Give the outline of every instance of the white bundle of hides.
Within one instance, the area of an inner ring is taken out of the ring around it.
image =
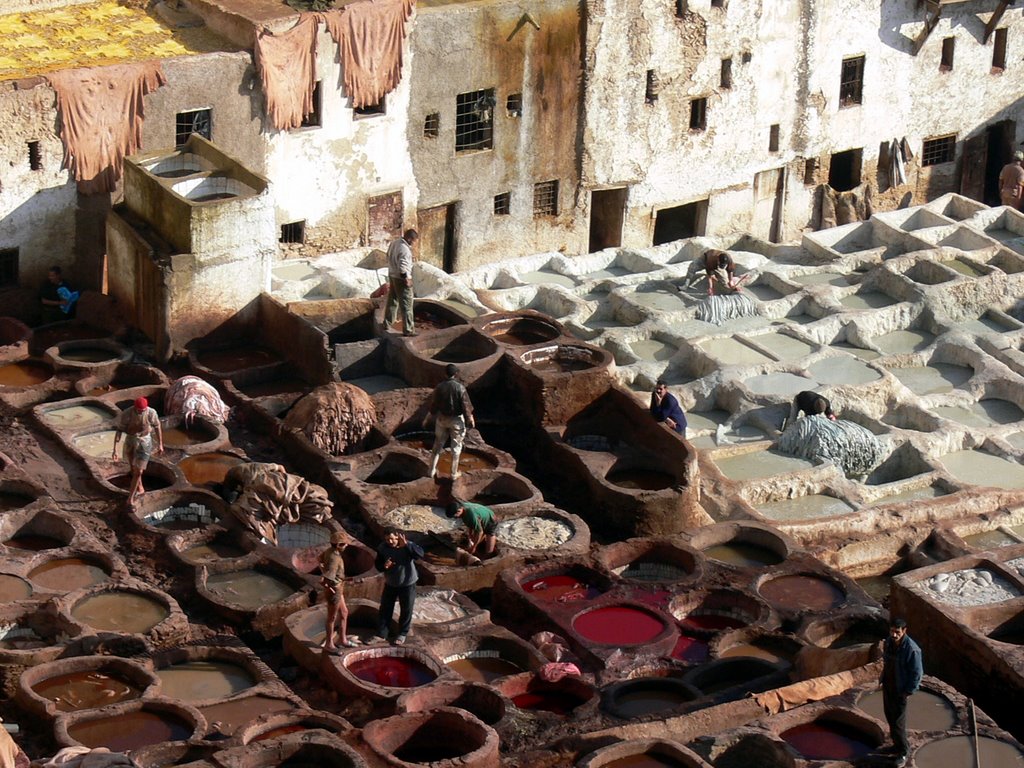
[[[368,434],[377,421],[375,406],[371,397],[359,387],[341,382],[321,386],[297,402],[285,418],[285,426],[300,431],[317,447],[332,456],[342,455],[355,446]]]
[[[80,746],[62,748],[51,758],[41,763],[42,768],[137,768],[137,763],[124,753],[112,752],[105,747],[92,748]]]
[[[710,296],[699,304],[696,311],[696,319],[717,325],[734,318],[757,315],[759,313],[756,305],[747,295],[740,293]]]
[[[227,420],[230,410],[223,402],[218,392],[211,384],[196,376],[188,375],[178,379],[169,386],[166,397],[165,410],[166,415],[183,415],[187,426],[195,417],[200,416],[217,423],[223,423]]]
[[[806,459],[822,458],[833,461],[848,476],[865,475],[883,459],[883,449],[877,437],[867,429],[853,422],[841,420],[833,421],[823,415],[813,415],[797,420],[787,428],[778,441],[777,449],[784,453]]]

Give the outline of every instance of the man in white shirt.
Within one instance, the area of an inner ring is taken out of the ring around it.
[[[388,254],[389,289],[385,309],[385,328],[390,329],[396,319],[399,306],[401,306],[403,322],[403,335],[408,336],[415,336],[413,309],[413,292],[412,273],[413,261],[412,246],[420,238],[416,229],[407,229],[401,238],[394,240],[389,247]]]

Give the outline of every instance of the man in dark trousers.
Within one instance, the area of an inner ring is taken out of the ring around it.
[[[378,547],[375,563],[376,568],[384,574],[384,585],[379,605],[380,609],[377,637],[385,641],[388,636],[388,627],[393,615],[395,601],[400,605],[398,635],[391,641],[396,645],[404,645],[411,628],[418,572],[414,562],[424,556],[424,552],[418,544],[408,541],[402,531],[392,530],[386,534],[384,542]]]
[[[676,397],[669,392],[667,384],[664,380],[658,380],[651,396],[650,405],[650,412],[655,421],[666,424],[672,430],[685,437],[687,423],[685,415],[680,406]]]
[[[496,532],[497,521],[493,510],[484,505],[461,500],[455,499],[447,505],[446,513],[449,518],[460,518],[469,532],[469,538],[467,550],[470,554],[475,554],[479,545],[484,544],[484,553],[488,555],[493,554],[496,546]]]
[[[458,465],[467,429],[475,426],[472,404],[465,386],[455,378],[459,370],[453,363],[446,366],[446,380],[437,385],[434,390],[428,412],[423,421],[424,426],[428,425],[431,418],[435,419],[435,440],[432,451],[430,474],[431,478],[436,478],[439,458],[447,442],[451,443],[452,454],[451,477],[453,481],[459,478]]]
[[[895,766],[904,766],[908,760],[909,748],[906,724],[907,700],[920,686],[923,674],[921,649],[907,634],[907,622],[901,618],[894,618],[890,621],[889,634],[884,643],[884,665],[881,679],[884,709],[893,743],[890,751],[895,754]]]
[[[390,330],[397,318],[399,308],[401,308],[403,323],[403,335],[408,336],[415,336],[414,319],[414,294],[412,274],[413,266],[413,255],[412,248],[419,238],[418,232],[414,229],[407,229],[401,238],[394,240],[389,247],[387,255],[388,263],[389,288],[385,308],[385,327]]]

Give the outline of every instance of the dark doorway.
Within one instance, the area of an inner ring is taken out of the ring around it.
[[[983,201],[989,205],[1000,205],[1001,201],[998,187],[998,177],[1003,167],[1012,159],[1014,148],[1014,139],[1016,131],[1015,121],[1005,120],[987,127],[987,155],[985,168],[984,196]]]
[[[658,245],[681,239],[705,235],[708,201],[707,199],[665,209],[657,210],[654,230],[653,245]]]
[[[449,274],[455,270],[455,234],[456,202],[430,208],[421,210],[417,214],[418,231],[420,235],[419,260],[442,269]]]
[[[588,252],[592,253],[607,248],[621,246],[624,216],[628,187],[591,191],[591,211]]]
[[[831,188],[840,192],[852,190],[861,184],[862,153],[862,147],[832,154],[830,162],[828,183]]]

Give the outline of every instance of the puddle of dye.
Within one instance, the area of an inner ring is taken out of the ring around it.
[[[934,485],[930,485],[919,488],[915,488],[896,492],[883,496],[871,503],[872,507],[886,504],[901,503],[909,501],[931,499],[947,495],[946,491],[939,487]]]
[[[209,724],[218,723],[216,730],[226,736],[231,736],[242,726],[258,717],[270,713],[277,713],[289,711],[295,708],[289,701],[256,695],[198,708]]]
[[[206,584],[208,591],[224,601],[248,610],[255,610],[263,606],[275,603],[295,593],[297,589],[288,583],[269,574],[254,570],[239,571],[208,575]]]
[[[76,348],[61,352],[58,355],[61,359],[72,362],[89,363],[97,363],[111,361],[119,357],[119,353],[111,350],[98,347],[86,347],[84,348]]]
[[[767,362],[772,362],[772,358],[756,350],[744,343],[732,337],[710,339],[700,342],[699,346],[710,356],[723,365],[755,365]]]
[[[25,387],[37,385],[49,379],[52,375],[50,369],[42,365],[25,362],[18,362],[0,366],[0,387]]]
[[[32,595],[32,585],[27,581],[19,577],[7,574],[0,574],[0,603],[25,599]]]
[[[840,300],[840,304],[847,309],[854,310],[877,309],[895,304],[896,300],[886,294],[875,291],[867,291],[865,292],[852,294],[844,297]]]
[[[581,698],[568,691],[554,689],[556,690],[541,690],[524,692],[511,698],[513,702],[518,708],[526,710],[537,710],[549,712],[560,715],[567,715],[585,701]]]
[[[583,600],[591,600],[603,593],[598,587],[590,585],[570,575],[553,575],[527,581],[521,584],[524,591],[536,599],[547,602],[573,602]]]
[[[900,354],[920,351],[929,346],[935,339],[934,335],[926,331],[904,330],[897,330],[872,339],[873,343],[885,354]]]
[[[717,632],[729,629],[737,629],[747,626],[748,622],[743,619],[726,614],[706,613],[691,613],[679,621],[680,625],[686,628]]]
[[[875,746],[867,741],[868,735],[849,726],[836,722],[820,722],[817,721],[796,726],[781,733],[780,737],[808,760],[834,760],[853,761],[871,752]]]
[[[985,274],[981,269],[977,268],[966,262],[956,259],[938,262],[941,264],[961,274],[972,278],[981,276]]]
[[[955,421],[970,427],[988,428],[993,426],[1010,424],[1024,419],[1024,412],[1015,404],[1006,400],[995,398],[988,398],[972,404],[968,407],[956,406],[941,406],[934,409],[935,415]]]
[[[220,559],[237,558],[246,554],[243,550],[230,544],[222,543],[210,543],[197,545],[184,550],[181,554],[183,559],[188,562],[198,564]]]
[[[34,685],[31,689],[41,697],[53,701],[60,712],[69,712],[97,708],[118,702],[135,699],[141,695],[141,689],[118,677],[98,671],[82,671],[52,677]]]
[[[100,566],[88,560],[80,558],[68,558],[51,561],[39,566],[28,574],[28,578],[40,587],[67,592],[105,582],[109,579],[109,574]]]
[[[563,357],[549,357],[549,358],[538,360],[529,364],[531,370],[543,373],[560,373],[581,371],[590,369],[594,367],[594,362],[588,359]]]
[[[197,357],[200,364],[212,370],[220,372],[230,372],[280,362],[281,358],[275,353],[269,350],[256,347],[245,347],[220,350],[212,350],[200,352]]]
[[[914,754],[913,763],[916,768],[973,768],[978,765],[988,768],[1021,768],[1024,764],[1024,754],[1014,746],[1008,743],[984,736],[978,737],[977,741],[979,760],[975,763],[975,751],[974,740],[968,736],[956,736],[948,738],[940,739],[924,745]]]
[[[211,452],[189,456],[181,460],[178,465],[190,484],[200,486],[218,483],[222,483],[228,471],[244,461],[240,458],[231,454],[216,452]]]
[[[744,542],[731,542],[715,545],[703,550],[705,556],[716,561],[742,567],[760,567],[780,563],[783,558],[770,549],[755,544]]]
[[[829,272],[814,273],[792,276],[787,279],[793,282],[804,286],[815,285],[847,286],[850,284],[845,275],[839,273]]]
[[[822,384],[845,385],[859,385],[882,379],[882,374],[864,363],[863,361],[852,356],[843,355],[822,359],[810,365],[807,369],[809,374]]]
[[[676,708],[693,699],[683,691],[667,686],[658,687],[656,681],[652,684],[637,681],[635,690],[631,687],[618,693],[615,698],[615,706],[617,715],[629,718],[641,717],[662,712]]]
[[[633,353],[642,361],[647,361],[662,362],[668,360],[676,354],[678,348],[673,345],[653,339],[645,339],[633,342],[629,346]]]
[[[42,414],[42,419],[49,424],[60,429],[78,429],[88,426],[96,425],[112,418],[108,412],[96,406],[82,405],[50,410]]]
[[[142,710],[114,716],[79,722],[68,727],[68,736],[88,747],[106,747],[113,752],[123,752],[158,743],[184,740],[190,737],[196,729],[184,720],[170,713]]]
[[[250,398],[254,399],[262,397],[289,394],[301,394],[309,391],[311,386],[303,380],[295,377],[282,377],[259,383],[244,385],[236,385],[237,389]]]
[[[114,439],[116,434],[115,430],[106,430],[76,437],[72,441],[76,449],[89,457],[110,459],[114,446]]]
[[[988,486],[1006,489],[1024,488],[1024,466],[978,450],[962,450],[939,457],[939,461],[954,478],[960,482],[983,486]]]
[[[527,284],[550,285],[556,285],[568,288],[576,287],[577,281],[573,278],[553,271],[545,270],[537,270],[523,273],[519,275],[517,279],[522,283]]]
[[[309,729],[306,725],[299,723],[298,724],[288,725],[277,727],[264,732],[255,737],[252,741],[264,741],[307,730]]]
[[[639,609],[626,606],[605,606],[581,614],[575,617],[572,624],[575,631],[583,638],[597,643],[613,645],[636,645],[649,642],[665,630],[665,624],[655,616]]]
[[[158,624],[170,615],[169,610],[162,604],[144,595],[119,591],[110,591],[88,597],[76,604],[70,614],[78,621],[95,629],[129,633],[144,633]]]
[[[967,544],[973,547],[984,550],[996,548],[1021,543],[1017,539],[998,529],[994,529],[989,531],[986,531],[962,537]]]
[[[209,441],[213,438],[205,432],[199,429],[191,429],[172,427],[164,427],[162,430],[163,440],[165,447],[176,448],[198,444]]]
[[[676,482],[673,475],[659,471],[638,469],[626,469],[611,472],[605,477],[609,482],[620,487],[632,490],[662,490],[674,486]]]
[[[8,511],[22,508],[35,500],[34,498],[18,494],[0,493],[0,511]],[[9,543],[8,541],[8,546],[16,546]]]
[[[190,661],[180,663],[158,670],[157,674],[161,681],[160,695],[189,702],[227,697],[254,686],[256,682],[247,670],[238,664],[222,661]]]
[[[453,660],[446,663],[447,666],[466,680],[472,682],[480,682],[488,684],[501,677],[520,673],[524,670],[517,665],[500,657],[492,656],[479,656]]]
[[[853,511],[854,507],[844,500],[832,496],[821,494],[812,494],[789,499],[784,499],[757,506],[757,512],[770,519],[780,521],[789,521],[832,516],[843,514]]]
[[[796,471],[808,469],[814,466],[813,462],[803,459],[789,456],[770,450],[764,450],[713,459],[714,463],[727,478],[738,481],[756,479]]]
[[[839,587],[824,579],[805,575],[787,575],[772,579],[761,584],[758,591],[766,600],[776,607],[792,611],[808,610],[815,611],[823,611],[835,607],[844,601],[845,593]]]
[[[381,656],[379,657],[366,657],[354,660],[348,667],[349,672],[359,679],[380,686],[402,688],[411,688],[428,684],[436,678],[436,674],[428,667],[417,659],[405,656]]]
[[[602,763],[603,768],[682,768],[682,764],[675,760],[646,753],[631,755],[615,759],[609,762]]]
[[[57,539],[45,536],[28,534],[14,537],[5,542],[6,547],[28,551],[43,551],[65,547],[65,543]]]
[[[770,394],[783,397],[792,397],[801,391],[814,389],[819,383],[809,378],[789,373],[772,373],[753,376],[744,380],[744,384],[751,393],[765,395]]]
[[[701,663],[707,660],[709,656],[709,645],[707,641],[703,639],[682,633],[679,638],[671,654],[672,657],[688,663]]]
[[[919,690],[909,697],[907,705],[907,727],[912,730],[923,731],[947,731],[957,724],[956,714],[950,702],[942,696],[927,691]],[[885,722],[885,718],[882,692],[880,690],[864,695],[857,703],[858,708],[881,722]]]
[[[888,369],[893,375],[915,394],[923,395],[950,392],[970,379],[973,374],[973,369],[968,367],[939,363],[934,363],[928,366],[914,366]]]
[[[741,644],[732,646],[719,653],[720,658],[755,658],[764,660],[773,663],[778,663],[787,661],[786,657],[771,649],[753,644]]]

